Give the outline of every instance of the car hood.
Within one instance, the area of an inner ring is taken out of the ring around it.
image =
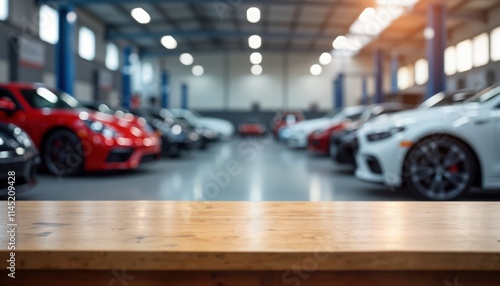
[[[95,111],[91,111],[82,109],[53,109],[43,114],[63,119],[66,118],[66,119],[71,118],[75,120],[86,121],[84,120],[97,121],[103,123],[108,126],[113,128],[117,131],[123,134],[131,134],[137,137],[147,137],[153,135],[145,129],[145,127],[138,118],[130,114],[126,114],[123,118],[108,114]],[[133,128],[137,128],[139,130],[132,133]]]
[[[289,126],[290,131],[293,132],[307,132],[311,131],[311,132],[317,129],[327,128],[331,125],[338,123],[328,118],[320,118],[318,119],[306,120]]]
[[[220,133],[225,136],[232,136],[234,131],[234,127],[231,122],[222,119],[206,117],[201,117],[203,118],[198,118],[198,120],[203,127],[216,131]]]
[[[452,124],[456,121],[468,117],[475,117],[479,115],[479,105],[476,103],[464,103],[464,104],[448,106],[436,107],[424,110],[420,109],[409,110],[387,115],[379,116],[372,120],[364,124],[368,127],[377,127],[391,125],[403,126],[417,123],[428,122],[428,124],[437,123],[447,123]]]

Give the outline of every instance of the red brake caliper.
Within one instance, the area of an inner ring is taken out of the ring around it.
[[[457,173],[459,170],[458,165],[453,165],[451,166],[450,166],[448,170],[452,173]]]

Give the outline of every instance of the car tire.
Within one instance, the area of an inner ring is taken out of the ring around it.
[[[43,163],[47,170],[53,174],[59,176],[69,176],[77,174],[83,171],[84,161],[84,152],[82,144],[79,138],[72,132],[68,130],[58,130],[49,135],[44,142],[42,153]]]
[[[475,180],[477,167],[474,155],[468,146],[457,140],[449,137],[441,137],[437,140],[431,139],[426,139],[416,144],[409,152],[405,160],[403,174],[404,185],[417,197],[425,200],[442,201],[457,200],[467,194]]]

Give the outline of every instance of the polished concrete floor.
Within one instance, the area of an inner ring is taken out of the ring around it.
[[[40,175],[39,184],[30,190],[18,194],[16,199],[23,200],[190,200],[223,201],[389,201],[414,200],[404,193],[394,193],[388,188],[359,181],[353,175],[353,171],[335,166],[329,158],[312,155],[303,150],[291,150],[267,137],[267,139],[249,139],[220,143],[203,152],[195,152],[181,159],[167,159],[146,166],[134,171],[88,174],[82,176],[59,178],[48,175]],[[500,200],[500,194],[472,194],[464,200]]]

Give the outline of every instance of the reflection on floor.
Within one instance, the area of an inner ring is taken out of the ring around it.
[[[196,152],[180,159],[166,159],[134,171],[92,174],[68,178],[59,178],[47,175],[40,176],[38,185],[31,190],[17,195],[19,200],[188,200],[233,201],[375,201],[414,200],[409,195],[391,192],[388,188],[359,181],[353,175],[353,171],[335,166],[329,158],[312,155],[303,150],[291,150],[268,138],[237,140],[218,144],[203,152]],[[498,195],[471,195],[467,200],[500,200]]]

